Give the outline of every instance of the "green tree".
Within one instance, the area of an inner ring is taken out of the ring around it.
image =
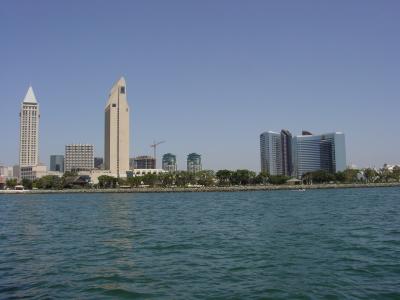
[[[142,178],[142,180],[145,185],[150,185],[148,186],[153,187],[155,186],[159,183],[159,179],[157,175],[155,174],[145,174]]]
[[[256,176],[255,181],[255,183],[258,184],[264,184],[264,185],[268,182],[269,176],[270,175],[266,172],[261,172]]]
[[[161,185],[165,187],[174,185],[176,180],[176,174],[173,172],[165,172],[167,173],[163,173],[159,174],[159,180],[161,183]]]
[[[346,180],[346,176],[344,172],[342,171],[338,171],[340,172],[336,172],[335,175],[335,180],[340,183],[344,183]]]
[[[335,176],[332,174],[326,171],[323,170],[319,170],[311,173],[313,183],[319,184],[324,183],[328,183],[335,180]]]
[[[368,168],[364,170],[364,175],[367,183],[374,182],[376,179],[378,174],[377,173],[374,169],[370,168]]]
[[[24,178],[23,180],[22,178],[21,184],[23,185],[25,189],[32,189],[33,185],[33,182],[30,180],[26,178]]]
[[[215,175],[218,181],[218,184],[222,186],[230,185],[231,183],[230,178],[231,180],[232,172],[232,171],[224,169],[225,170],[221,170],[217,171]]]
[[[37,178],[33,180],[32,183],[32,187],[36,189],[43,189],[43,187],[42,182],[38,179]]]
[[[393,169],[392,174],[393,178],[397,181],[400,181],[400,166],[395,166]]]
[[[182,171],[180,171],[176,173],[176,185],[179,186],[183,187],[188,185],[189,184],[196,184],[195,174],[190,172]]]
[[[210,170],[204,170],[196,173],[196,179],[198,184],[201,185],[206,186],[210,186],[214,185],[215,181],[215,176],[214,171]]]
[[[358,182],[358,178],[359,170],[357,169],[351,169],[349,168],[344,171],[345,181],[347,183],[354,183]]]
[[[15,188],[16,184],[17,186],[17,179],[15,178],[11,178],[6,180],[6,186],[9,188],[13,188],[11,189]]]
[[[117,178],[117,182],[119,186],[124,186],[129,185],[127,179],[128,178]]]
[[[381,169],[380,169],[378,173],[378,177],[380,182],[388,182],[390,177],[390,172],[387,168],[383,168]]]
[[[269,178],[269,183],[276,185],[281,185],[286,183],[289,178],[289,177],[282,175],[270,175]]]
[[[98,177],[99,185],[100,188],[115,188],[117,183],[118,179],[114,177],[106,175],[102,175]]]
[[[328,172],[324,170],[316,170],[318,171],[308,172],[302,175],[302,180],[307,184],[314,184],[328,183],[332,181],[339,180],[345,180],[345,174],[333,174]],[[340,176],[344,178],[342,179],[338,179]]]
[[[60,189],[63,187],[63,183],[61,178],[57,176],[53,175],[48,175],[42,177],[36,181],[36,187],[42,189]]]
[[[252,171],[250,171],[246,169],[242,169],[240,170],[236,170],[236,171],[232,173],[231,180],[232,184],[239,185],[247,185],[253,183],[256,176],[256,173]]]
[[[76,172],[66,171],[63,175],[61,179],[61,183],[63,188],[71,188],[73,184],[73,181],[78,177],[78,173]]]
[[[141,184],[142,180],[142,176],[135,176],[131,177],[128,177],[127,180],[127,184],[131,186],[132,187],[137,187]]]

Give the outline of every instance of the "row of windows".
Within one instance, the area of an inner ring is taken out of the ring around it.
[[[77,162],[92,163],[93,158],[88,157],[86,158],[78,159],[74,158],[76,159],[71,159],[69,158],[65,160],[65,163]]]
[[[71,151],[75,152],[84,151],[89,151],[93,150],[93,146],[91,147],[87,147],[71,146],[66,146],[65,149]]]
[[[65,156],[72,157],[78,157],[82,155],[88,156],[86,155],[92,155],[93,153],[93,151],[81,151],[77,152],[71,151],[66,151]]]
[[[39,112],[36,110],[26,110],[22,111],[21,115],[24,116],[31,115],[35,115],[33,116],[39,115]]]

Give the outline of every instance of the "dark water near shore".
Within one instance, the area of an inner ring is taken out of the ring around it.
[[[38,299],[54,298],[67,299],[75,298],[88,299],[265,299],[322,299],[362,298],[367,299],[400,299],[400,188],[378,188],[372,189],[318,190],[302,192],[284,191],[266,192],[153,194],[71,194],[49,195],[0,195],[0,299],[32,297]]]

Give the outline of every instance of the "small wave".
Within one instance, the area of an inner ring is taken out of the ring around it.
[[[85,290],[86,292],[95,293],[100,293],[104,295],[113,297],[117,298],[130,299],[140,299],[147,298],[145,299],[151,298],[156,296],[148,293],[144,293],[132,291],[122,288],[108,288],[98,287],[94,287]]]
[[[124,277],[123,277],[117,274],[112,274],[114,275],[103,275],[95,276],[83,279],[83,280],[80,281],[87,282],[93,282],[104,281],[119,282],[128,281],[131,279]]]

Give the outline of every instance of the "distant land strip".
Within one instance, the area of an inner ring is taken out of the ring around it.
[[[74,189],[52,190],[0,190],[0,194],[58,194],[81,193],[158,193],[191,192],[234,192],[257,191],[269,191],[284,190],[303,191],[319,189],[331,189],[354,188],[367,188],[390,187],[400,187],[400,182],[394,183],[379,183],[357,184],[324,184],[302,185],[259,185],[237,186],[224,186],[202,187],[146,187],[124,188],[96,189]]]

